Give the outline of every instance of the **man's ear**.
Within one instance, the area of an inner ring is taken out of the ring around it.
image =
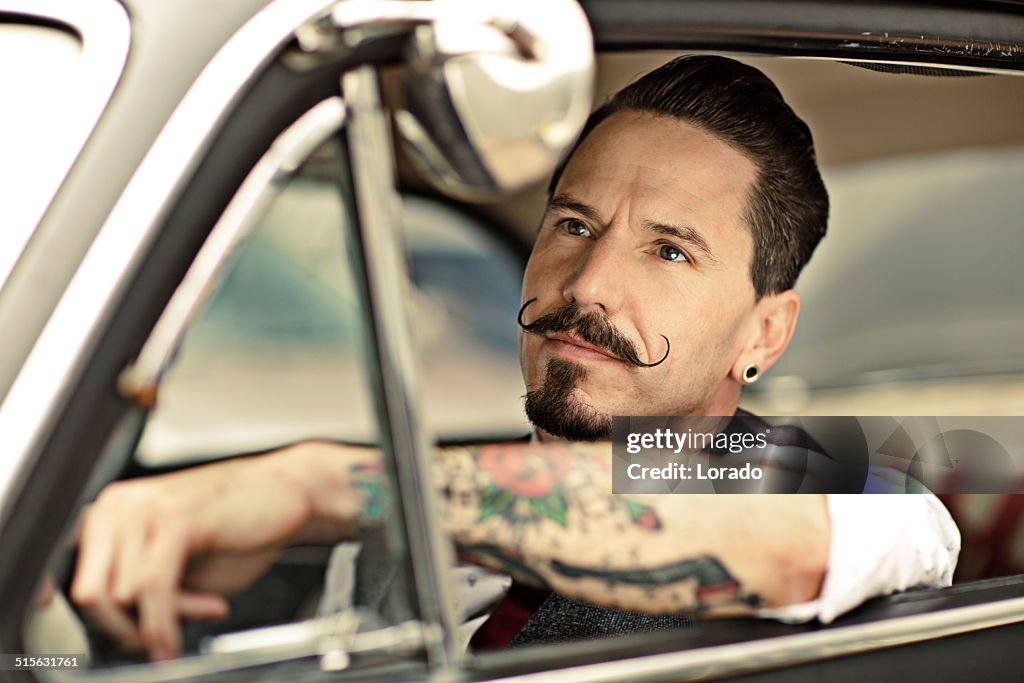
[[[755,378],[772,366],[783,354],[787,348],[794,332],[800,309],[800,296],[795,290],[791,289],[779,293],[765,296],[756,304],[752,313],[752,325],[748,342],[741,352],[732,369],[733,378],[743,384],[750,382],[748,371],[751,365],[756,366]]]

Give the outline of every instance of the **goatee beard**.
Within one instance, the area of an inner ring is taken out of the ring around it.
[[[528,391],[525,397],[525,408],[528,419],[538,428],[554,436],[574,441],[596,441],[610,439],[612,423],[611,417],[582,402],[573,398],[573,392],[586,377],[587,371],[585,367],[559,358],[550,358],[547,363],[545,380],[539,388]]]

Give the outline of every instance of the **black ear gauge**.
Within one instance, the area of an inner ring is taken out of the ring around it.
[[[743,371],[742,376],[744,383],[749,384],[755,383],[760,377],[760,370],[758,365],[751,363],[746,366]]]

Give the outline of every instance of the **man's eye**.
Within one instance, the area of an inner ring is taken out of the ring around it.
[[[684,252],[671,245],[663,244],[658,247],[657,251],[657,255],[664,260],[672,262],[684,262],[688,260]]]
[[[561,224],[563,230],[570,235],[582,237],[591,237],[591,232],[584,222],[575,219],[566,219]]]

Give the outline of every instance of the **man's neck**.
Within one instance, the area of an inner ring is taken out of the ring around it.
[[[563,438],[554,436],[539,428],[535,427],[531,435],[531,442],[549,443],[562,442],[566,442],[567,440]]]

